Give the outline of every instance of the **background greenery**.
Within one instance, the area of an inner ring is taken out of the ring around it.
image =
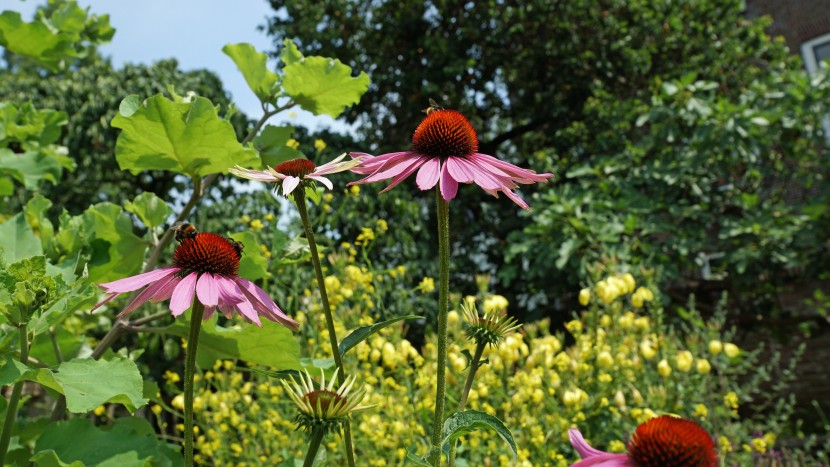
[[[114,157],[117,139],[142,117],[139,101],[199,110],[210,123],[235,135],[227,150],[245,158],[255,151],[267,162],[301,156],[323,163],[345,151],[387,152],[406,149],[430,97],[464,113],[479,131],[480,151],[557,176],[551,183],[522,188],[534,211],[521,214],[511,202],[492,199],[476,187],[464,187],[451,205],[453,255],[451,290],[460,296],[503,294],[526,328],[486,365],[473,405],[506,419],[523,447],[522,461],[574,460],[560,433],[569,425],[582,425],[599,448],[612,449],[649,409],[693,417],[731,442],[720,454],[741,463],[777,459],[769,451],[808,463],[827,455],[814,439],[828,430],[816,412],[800,427],[790,398],[775,399],[792,376],[790,362],[773,359],[756,377],[751,374],[760,355],[750,348],[735,360],[707,354],[706,340],[733,338],[733,324],[769,336],[755,321],[789,314],[780,297],[794,286],[828,278],[828,170],[830,166],[822,123],[830,102],[827,69],[810,78],[797,58],[763,32],[769,20],[747,21],[740,1],[423,2],[271,1],[277,13],[267,24],[281,68],[256,77],[240,66],[256,96],[277,108],[279,82],[303,54],[337,57],[351,67],[345,83],[363,82],[359,70],[371,75],[369,89],[331,107],[296,101],[321,115],[343,112],[344,121],[357,124],[356,137],[290,128],[267,128],[248,151],[240,145],[259,117],[236,114],[218,78],[206,71],[182,72],[174,61],[114,68],[96,49],[114,34],[106,19],[57,0],[42,9],[35,20],[51,27],[28,30],[3,13],[4,60],[0,81],[0,229],[4,237],[0,297],[2,320],[0,383],[37,382],[48,392],[33,396],[16,435],[14,462],[24,463],[35,452],[43,463],[65,460],[61,436],[77,432],[91,440],[108,433],[126,445],[143,436],[155,440],[141,447],[139,458],[175,458],[178,386],[183,325],[165,316],[148,332],[127,332],[96,366],[87,357],[114,326],[114,308],[93,316],[86,313],[99,297],[93,283],[123,278],[150,264],[174,215],[184,211],[195,180],[213,176],[186,165],[163,171]],[[312,207],[342,332],[388,317],[418,314],[428,318],[390,329],[355,350],[353,360],[381,408],[403,410],[402,399],[420,401],[377,440],[386,463],[400,462],[402,449],[422,449],[430,395],[432,297],[416,286],[436,271],[432,198],[407,182],[379,197],[380,186],[344,187],[346,175]],[[259,415],[225,410],[221,403],[250,404],[245,396],[276,404],[264,411],[279,430],[290,428],[287,403],[273,391],[274,381],[235,367],[300,367],[300,358],[325,358],[325,335],[309,324],[295,342],[273,327],[258,332],[221,319],[218,330],[206,329],[204,431],[218,422],[216,436],[239,436],[237,447],[202,439],[204,452],[233,463],[275,461],[301,454],[294,448],[247,455]],[[186,217],[202,230],[234,235],[246,243],[243,272],[271,293],[284,308],[317,323],[308,254],[291,205],[268,192],[248,193],[220,175]],[[595,301],[578,315],[577,291],[609,275],[630,270],[645,278],[661,299],[641,312],[637,337],[651,341],[675,369],[672,378],[661,374],[647,352],[601,317],[618,322],[628,311]],[[128,387],[114,387],[118,397],[71,398],[65,382],[54,382],[53,368],[59,374],[78,365],[104,375],[118,367]],[[19,301],[35,320],[31,368],[14,363]],[[627,355],[633,369],[612,375],[613,385],[600,381],[599,353],[604,344]],[[474,464],[499,457],[504,447],[482,434],[460,456]],[[253,337],[291,342],[290,350],[259,355],[243,345],[228,353],[221,338],[253,344]],[[78,418],[48,428],[54,399],[64,393],[71,413],[94,412],[93,424]],[[685,350],[712,361],[711,376],[678,369],[678,354]],[[535,433],[521,410],[541,396],[550,415]],[[825,294],[797,310],[808,316],[822,311]],[[33,51],[15,48],[22,36],[51,46]],[[608,403],[622,390],[630,403],[613,412]],[[255,62],[263,57],[231,45],[232,54]],[[807,328],[774,330],[788,342]],[[454,350],[453,372],[463,373],[460,343]],[[130,94],[137,106],[133,115],[118,106]],[[732,391],[739,399],[740,412],[723,398]],[[553,454],[537,448],[552,440],[559,444]],[[161,304],[145,306],[147,315],[167,309]],[[552,388],[554,374],[570,384]],[[696,307],[687,306],[690,291],[698,295]],[[165,265],[170,248],[157,255]]]

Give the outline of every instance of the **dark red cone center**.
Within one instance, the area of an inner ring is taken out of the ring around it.
[[[465,117],[461,113],[451,110],[436,110],[429,113],[417,128],[413,136],[413,151],[423,154],[444,159],[451,156],[465,157],[478,152],[478,141],[476,132]]]
[[[338,394],[329,390],[322,389],[313,391],[304,395],[303,398],[307,400],[315,412],[319,403],[321,411],[325,412],[334,404],[341,403],[344,399]]]
[[[184,239],[175,250],[173,258],[173,264],[189,272],[209,273],[220,274],[226,276],[235,276],[238,271],[240,258],[236,248],[229,240],[222,236],[211,233],[199,233],[194,237]]]
[[[664,415],[652,419],[638,427],[628,444],[629,455],[641,466],[648,467],[683,467],[692,466],[709,467],[719,465],[713,440],[705,430],[691,420]]]
[[[312,173],[316,169],[316,165],[312,161],[305,159],[299,158],[284,162],[274,167],[275,171],[284,175],[292,176],[301,178]]]

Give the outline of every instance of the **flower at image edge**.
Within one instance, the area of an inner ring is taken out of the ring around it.
[[[363,158],[362,164],[351,171],[368,176],[349,185],[360,184],[392,179],[391,183],[382,192],[388,191],[417,171],[416,183],[420,190],[431,190],[437,183],[444,200],[449,201],[456,196],[459,183],[474,183],[496,198],[500,191],[522,208],[531,209],[513,190],[520,184],[531,184],[537,182],[545,182],[554,175],[548,173],[538,174],[534,171],[522,168],[478,152],[478,140],[476,132],[465,117],[458,111],[429,107],[426,117],[414,132],[411,151],[394,152],[375,156],[359,152],[349,153],[354,158]]]
[[[170,311],[177,318],[192,306],[194,295],[205,308],[204,320],[210,319],[217,309],[230,319],[235,310],[246,319],[261,326],[260,315],[294,330],[298,327],[298,323],[284,314],[267,293],[253,283],[237,275],[240,255],[236,245],[224,237],[211,233],[199,233],[193,237],[184,239],[175,249],[172,266],[158,269],[109,283],[99,284],[109,296],[94,306],[93,311],[123,293],[132,292],[143,288],[118,316],[127,316],[147,301],[158,302],[170,299]]]
[[[325,175],[341,172],[355,168],[361,163],[361,158],[355,158],[349,161],[341,162],[345,157],[345,153],[335,159],[318,167],[309,160],[300,158],[287,161],[263,171],[247,169],[237,165],[227,170],[232,174],[242,178],[271,183],[277,183],[283,195],[288,196],[300,185],[306,183],[320,182],[330,190],[333,189],[333,184]]]
[[[569,429],[570,442],[584,460],[572,464],[572,467],[601,466],[638,467],[692,466],[709,467],[719,465],[714,443],[708,433],[694,421],[666,415],[652,419],[638,426],[628,445],[628,452],[623,454],[608,453],[593,448],[586,442],[579,429]]]

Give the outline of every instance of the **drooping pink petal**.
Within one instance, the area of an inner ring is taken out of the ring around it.
[[[231,319],[233,315],[234,308],[228,305],[226,305],[220,304],[219,309],[223,314],[226,318]]]
[[[587,458],[599,455],[608,454],[605,452],[594,448],[588,444],[579,430],[575,428],[570,428],[568,432],[570,442],[573,448],[579,453],[582,458]]]
[[[181,280],[174,290],[171,297],[170,306],[171,311],[174,317],[178,317],[192,305],[198,274],[197,272],[192,272]]]
[[[491,167],[498,168],[509,176],[515,179],[526,179],[533,182],[546,182],[554,174],[546,173],[539,174],[532,170],[522,168],[501,160],[489,155],[480,153],[476,153],[468,157],[472,160],[486,164]]]
[[[420,167],[422,163],[429,159],[429,156],[418,156],[418,158],[412,161],[411,165],[407,169],[403,171],[393,179],[387,187],[380,191],[380,193],[384,193],[390,190],[399,184],[413,173]]]
[[[162,292],[170,281],[175,278],[172,276],[166,276],[152,283],[142,291],[117,315],[118,317],[127,316],[160,292]]]
[[[473,175],[475,184],[486,190],[494,190],[506,188],[505,184],[487,170],[476,164],[471,164],[471,171]]]
[[[516,193],[508,189],[501,191],[516,204],[526,210],[530,211],[531,209],[529,205]]]
[[[434,157],[425,162],[421,167],[416,177],[417,186],[422,190],[428,190],[434,187],[438,181],[441,173],[441,159]]]
[[[440,188],[441,194],[444,200],[448,201],[452,199],[456,196],[458,188],[458,182],[449,174],[448,169],[446,164],[444,164],[440,177]]]
[[[329,190],[333,190],[333,185],[331,181],[327,178],[319,175],[307,175],[306,178],[318,181],[328,188]]]
[[[157,291],[150,299],[153,302],[158,302],[166,300],[170,298],[175,288],[181,280],[181,277],[177,275],[173,275],[167,280],[166,284]]]
[[[415,168],[419,167],[422,160],[426,160],[418,156],[401,158],[394,164],[390,164],[382,166],[365,178],[349,183],[348,185],[368,183],[387,179],[395,177],[414,166]]]
[[[205,307],[203,317],[203,321],[207,321],[208,320],[214,315],[216,308],[217,307]]]
[[[299,327],[299,323],[286,315],[268,295],[267,293],[252,282],[238,276],[233,279],[242,291],[246,294],[249,300],[253,305],[255,309],[272,321],[278,322],[295,331]]]
[[[107,293],[122,293],[131,292],[139,289],[150,283],[158,280],[165,276],[175,274],[181,268],[175,267],[166,267],[153,270],[148,272],[107,283],[99,284]]]
[[[375,156],[366,153],[354,152],[348,154],[354,159],[361,158],[361,164],[351,169],[351,171],[360,174],[371,174],[379,170],[383,170],[396,164],[400,161],[419,155],[411,151],[405,151],[401,152],[389,153],[383,155]]]
[[[292,176],[287,176],[282,183],[282,191],[283,195],[287,195],[294,191],[301,182],[300,178]]]
[[[237,165],[237,166],[228,169],[228,172],[239,177],[263,182],[275,182],[279,180],[272,174],[268,172],[248,169]]]
[[[233,307],[244,317],[260,326],[261,324],[258,315],[253,306],[249,301],[245,294],[237,284],[233,280],[217,274],[216,278],[220,288],[220,299],[222,303]]]
[[[584,459],[571,465],[570,467],[587,467],[591,466],[612,467],[639,467],[637,463],[626,454],[603,453],[603,454],[585,459]]]
[[[196,287],[196,293],[199,300],[205,307],[214,307],[218,305],[219,301],[219,293],[218,286],[216,283],[215,276],[211,273],[203,273],[199,278]]]
[[[473,170],[475,166],[471,164],[464,158],[454,156],[450,156],[445,163],[451,176],[458,182],[463,183],[470,183],[474,181],[474,175]]]
[[[90,311],[90,313],[94,312],[97,309],[117,297],[121,293],[111,293],[113,294],[109,294],[106,298],[95,305],[93,307]]]

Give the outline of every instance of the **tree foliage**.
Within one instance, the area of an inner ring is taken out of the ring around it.
[[[371,73],[371,92],[345,116],[365,139],[361,149],[382,152],[405,149],[429,97],[466,114],[479,131],[481,151],[558,175],[554,183],[523,190],[525,197],[537,190],[532,216],[521,219],[510,204],[493,202],[477,190],[462,190],[454,211],[456,236],[479,240],[477,248],[461,251],[455,269],[463,274],[483,270],[497,273],[502,287],[536,313],[569,307],[561,299],[577,282],[589,280],[589,267],[619,261],[635,265],[648,261],[665,269],[667,280],[675,287],[687,287],[689,280],[710,279],[721,289],[742,288],[748,306],[770,291],[770,277],[783,280],[800,271],[816,272],[827,259],[825,198],[828,165],[820,119],[826,111],[827,86],[822,77],[810,82],[797,59],[789,55],[783,43],[765,35],[768,20],[749,21],[743,17],[740,0],[663,2],[608,0],[501,2],[336,0],[327,3],[270,1],[279,14],[270,19],[267,28],[277,44],[285,37],[301,36],[304,49],[334,55]],[[419,217],[400,219],[401,228],[424,223]]]

